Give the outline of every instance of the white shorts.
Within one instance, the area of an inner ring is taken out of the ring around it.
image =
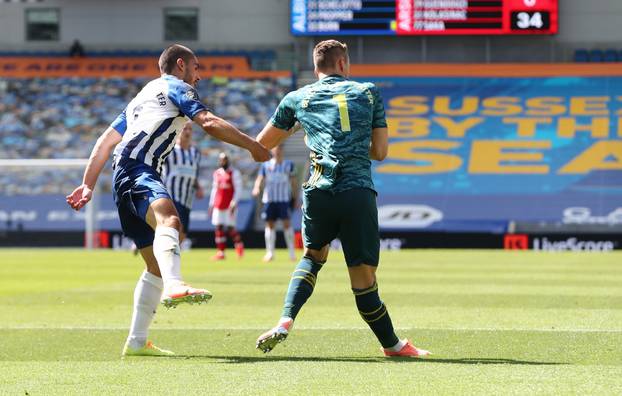
[[[217,227],[218,225],[230,227],[235,227],[236,223],[236,210],[226,209],[221,210],[214,207],[212,215],[212,224]]]

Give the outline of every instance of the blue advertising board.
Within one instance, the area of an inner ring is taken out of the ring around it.
[[[622,225],[622,77],[541,77],[537,78],[419,77],[399,78],[356,78],[362,81],[372,81],[381,87],[389,128],[390,143],[388,157],[382,162],[373,162],[374,181],[379,192],[379,210],[381,229],[426,229],[438,231],[480,231],[503,232],[510,222]]]
[[[78,212],[74,211],[66,204],[64,196],[52,194],[41,195],[3,196],[0,203],[0,231],[6,230],[43,231],[68,231],[83,230],[85,225],[85,208]],[[116,207],[112,198],[111,194],[101,194],[99,197],[98,226],[102,230],[117,231],[121,229]],[[194,209],[191,213],[190,226],[193,231],[210,231],[214,229],[211,223],[211,219],[208,215],[208,197],[194,202]],[[240,231],[244,231],[251,225],[255,209],[255,204],[253,200],[241,200],[238,205],[237,222],[236,226]]]

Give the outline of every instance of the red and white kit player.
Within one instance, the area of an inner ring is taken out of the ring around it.
[[[213,174],[212,190],[210,195],[209,210],[212,214],[212,223],[215,227],[215,241],[217,252],[213,259],[216,260],[221,260],[225,258],[225,252],[227,235],[232,239],[238,258],[242,257],[244,253],[244,246],[240,236],[235,227],[236,223],[236,218],[238,198],[242,188],[242,181],[239,171],[231,167],[229,161],[228,156],[224,153],[220,153],[218,161],[219,168]]]

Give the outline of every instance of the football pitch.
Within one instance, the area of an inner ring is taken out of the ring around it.
[[[142,269],[141,261],[127,252],[67,250],[6,250],[0,250],[0,394],[15,395],[92,394],[160,394],[173,395],[232,394],[527,394],[622,394],[622,254],[601,254],[434,250],[383,252],[378,276],[380,291],[400,336],[433,353],[427,360],[407,359],[390,360],[382,357],[376,339],[357,314],[341,252],[332,252],[318,279],[314,294],[304,307],[288,340],[266,355],[255,349],[255,337],[276,323],[293,265],[280,250],[277,262],[261,264],[262,251],[249,251],[242,261],[210,262],[211,250],[193,250],[182,255],[184,277],[194,285],[210,289],[215,297],[208,305],[180,307],[171,311],[160,307],[149,337],[156,345],[177,352],[175,358],[119,358],[129,325],[134,286]]]

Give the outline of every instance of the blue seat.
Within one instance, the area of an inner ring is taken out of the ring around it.
[[[604,60],[604,54],[602,50],[598,49],[594,49],[589,51],[589,61],[592,62],[603,62]]]
[[[604,62],[619,62],[618,51],[614,49],[606,49],[604,53]]]
[[[589,62],[589,53],[587,49],[576,49],[574,55],[574,62],[583,63]]]

